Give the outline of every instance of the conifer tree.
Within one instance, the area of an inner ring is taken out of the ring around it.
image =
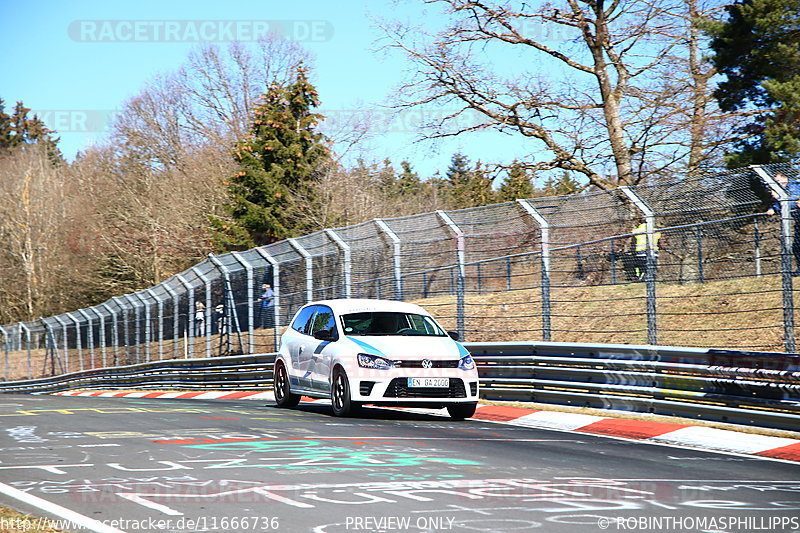
[[[251,133],[234,147],[233,156],[241,168],[229,181],[229,202],[227,206],[231,220],[211,218],[218,247],[225,249],[247,247],[266,244],[305,233],[312,229],[311,216],[316,208],[312,185],[332,162],[326,138],[315,130],[322,117],[312,111],[319,105],[317,91],[307,79],[305,68],[298,66],[295,81],[287,87],[272,84],[254,111]]]
[[[5,113],[4,99],[0,98],[0,156],[15,148],[34,143],[40,144],[46,147],[49,158],[55,163],[62,162],[64,158],[57,146],[59,139],[53,136],[55,132],[49,129],[37,115],[29,116],[31,109],[24,106],[22,102],[17,102],[11,115]]]
[[[502,183],[498,191],[498,199],[501,201],[513,201],[517,199],[524,199],[531,198],[536,194],[531,180],[531,176],[516,160],[510,167],[508,174]]]

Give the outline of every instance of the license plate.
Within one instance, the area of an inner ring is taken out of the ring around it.
[[[408,378],[408,388],[439,388],[443,387],[445,388],[449,387],[449,378]]]

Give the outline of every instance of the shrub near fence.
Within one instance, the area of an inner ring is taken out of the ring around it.
[[[0,375],[6,379],[46,376],[107,366],[159,360],[273,352],[280,332],[301,305],[315,299],[350,297],[399,299],[421,303],[449,328],[458,330],[467,341],[527,340],[651,344],[794,351],[793,259],[791,249],[794,229],[786,194],[773,179],[779,171],[796,179],[797,171],[786,164],[692,176],[668,182],[565,196],[525,199],[484,207],[368,221],[352,226],[330,229],[246,251],[213,256],[151,288],[70,313],[0,327],[3,364]],[[258,301],[262,283],[273,284],[276,306],[265,310]],[[648,248],[639,257],[631,247],[634,231],[642,223]],[[772,190],[782,198],[782,214],[766,216]],[[204,303],[201,326],[196,320],[196,302]]]

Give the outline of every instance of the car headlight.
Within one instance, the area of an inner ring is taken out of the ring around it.
[[[458,368],[462,370],[471,370],[475,368],[475,363],[471,355],[466,355],[460,359]]]
[[[361,353],[357,354],[357,360],[360,367],[385,370],[383,369],[390,369],[394,367],[394,363],[390,360],[376,355]]]

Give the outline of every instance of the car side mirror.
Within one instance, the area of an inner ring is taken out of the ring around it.
[[[449,337],[456,341],[459,341],[460,339],[459,333],[455,331],[448,331],[447,334]]]
[[[325,341],[333,341],[334,339],[331,330],[323,329],[324,330],[319,330],[313,333],[313,337],[318,340]]]

